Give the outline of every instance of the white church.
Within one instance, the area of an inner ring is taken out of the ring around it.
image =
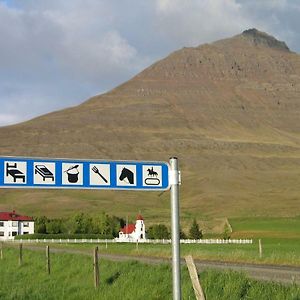
[[[135,224],[128,224],[122,228],[121,228],[119,232],[119,237],[115,239],[119,242],[142,242],[146,240],[146,233],[144,221],[143,217],[139,214],[137,216]]]

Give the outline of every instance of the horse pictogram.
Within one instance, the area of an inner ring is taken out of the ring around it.
[[[150,186],[155,186],[159,185],[161,181],[159,180],[161,179],[157,178],[158,176],[158,172],[154,170],[153,165],[152,167],[147,169],[148,174],[144,181],[145,185]]]
[[[127,180],[130,184],[134,184],[134,173],[130,170],[124,167],[122,170],[121,174],[119,178],[120,181],[124,181],[126,178]]]
[[[158,173],[157,172],[153,170],[153,166],[150,170],[150,168],[147,169],[148,172],[148,176],[153,177],[155,176],[156,178],[158,175]]]

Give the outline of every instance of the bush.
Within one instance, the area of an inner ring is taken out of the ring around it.
[[[192,239],[201,239],[203,237],[202,230],[199,229],[199,226],[195,219],[194,219],[189,231],[189,238]]]
[[[38,233],[47,233],[46,224],[48,221],[47,217],[43,216],[42,217],[38,217],[34,218],[35,226],[35,232]]]
[[[225,224],[223,234],[223,239],[230,239],[231,235],[231,231],[228,225],[229,224]]]
[[[170,237],[170,233],[167,227],[163,224],[155,224],[157,225],[150,226],[147,232],[147,237],[150,239],[169,239]]]
[[[180,239],[187,239],[187,236],[184,231],[180,228]]]
[[[114,216],[110,216],[103,212],[99,214],[95,215],[91,215],[84,213],[77,213],[65,219],[49,219],[45,216],[39,217],[34,218],[35,224],[35,232],[39,234],[64,234],[68,235],[73,234],[73,235],[82,234],[86,235],[89,234],[95,234],[98,236],[112,236],[116,237],[120,229],[124,223],[124,220],[120,218]]]

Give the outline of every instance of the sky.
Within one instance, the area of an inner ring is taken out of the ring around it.
[[[300,53],[300,0],[120,0],[0,0],[0,126],[18,123],[52,111],[80,104],[92,96],[106,92],[129,79],[156,61],[183,47],[192,47],[238,34],[246,29],[255,28],[268,33],[285,42],[292,51]]]

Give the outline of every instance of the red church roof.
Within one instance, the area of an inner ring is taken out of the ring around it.
[[[129,224],[127,225],[120,229],[122,230],[119,230],[125,234],[131,234],[135,229],[135,224]]]
[[[14,211],[12,212],[0,212],[0,221],[33,221],[33,218],[28,216],[23,216],[18,214]]]
[[[136,220],[144,220],[141,214],[138,214]]]

